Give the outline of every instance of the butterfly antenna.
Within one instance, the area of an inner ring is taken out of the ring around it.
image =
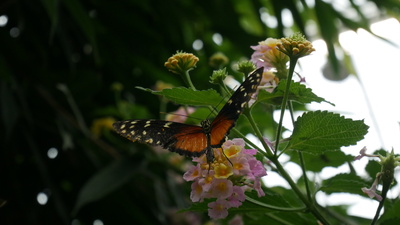
[[[171,115],[180,116],[188,118],[195,119],[201,121],[202,121],[202,119],[195,117],[185,114],[173,113],[160,112],[160,114]]]
[[[229,99],[232,95],[232,94],[228,89],[227,91],[226,86],[224,89],[227,94],[227,96],[223,97],[219,102],[217,105],[218,106],[222,103],[224,99],[226,99],[229,95]],[[212,110],[211,111],[207,117],[208,118],[210,118],[211,114],[216,114],[214,115],[218,114],[218,111],[216,107],[212,106],[211,105]],[[235,89],[237,86],[234,87],[234,88]]]
[[[210,112],[206,118],[210,118],[210,117],[212,114],[217,115],[218,113],[218,111],[216,107],[212,106],[211,107],[211,111]],[[221,100],[219,104],[218,102],[218,106],[220,104],[222,100]]]
[[[233,164],[228,157],[227,157],[222,148],[221,149],[221,150],[223,154],[229,162],[233,168]]]

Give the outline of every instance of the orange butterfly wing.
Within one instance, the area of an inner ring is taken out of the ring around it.
[[[188,156],[199,156],[203,154],[207,148],[207,138],[202,127],[179,123],[160,120],[126,120],[124,121],[119,121],[113,124],[114,129],[122,136],[132,141],[136,141],[153,145],[158,145],[164,148],[177,153]]]
[[[203,155],[206,150],[208,146],[206,134],[204,132],[202,127],[196,126],[191,126],[187,125],[186,127],[182,127],[179,132],[171,137],[169,143],[166,143],[166,148],[171,151],[177,152],[183,155],[192,156],[197,157]]]
[[[247,78],[239,87],[233,94],[221,110],[217,116],[214,120],[211,125],[211,147],[220,147],[225,140],[225,138],[229,133],[230,130],[234,127],[237,120],[254,93],[256,92],[262,78],[263,68],[261,67],[250,74]]]

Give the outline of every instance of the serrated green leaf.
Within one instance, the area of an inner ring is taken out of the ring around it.
[[[290,149],[294,149],[313,154],[321,153],[326,151],[339,150],[340,147],[352,145],[363,139],[368,130],[368,127],[363,120],[355,120],[349,119],[337,114],[325,111],[317,111],[313,112],[307,112],[297,119],[295,123],[293,133],[287,148]]]
[[[361,190],[362,187],[368,187],[371,185],[360,177],[354,174],[339,174],[335,176],[324,181],[320,190],[328,194],[343,192],[348,193],[363,195],[362,191]]]
[[[306,166],[306,170],[308,171],[319,172],[324,168],[328,166],[333,167],[338,167],[344,164],[344,163],[353,161],[354,157],[355,156],[347,155],[341,151],[328,151],[318,155],[310,154],[303,154],[303,159]],[[300,165],[300,161],[299,159],[298,152],[293,151],[289,153],[291,160],[289,161],[296,163]]]
[[[203,90],[199,91],[195,91],[191,89],[182,87],[173,88],[169,89],[165,89],[161,91],[154,91],[148,88],[136,87],[137,88],[154,94],[163,96],[168,99],[178,104],[184,105],[201,106],[209,106],[207,105],[217,106],[221,101],[221,96],[213,89]]]
[[[304,104],[314,102],[319,102],[317,103],[325,102],[334,105],[334,104],[328,101],[323,98],[316,95],[312,92],[312,89],[308,88],[304,85],[298,82],[291,81],[291,84],[289,92],[289,100],[295,101]],[[288,81],[282,79],[272,93],[266,92],[260,92],[257,100],[268,103],[275,105],[281,105],[287,82]]]

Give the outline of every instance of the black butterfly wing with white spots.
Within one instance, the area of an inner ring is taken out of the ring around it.
[[[211,147],[220,147],[225,140],[225,138],[229,133],[229,132],[235,125],[236,121],[239,117],[250,100],[252,96],[256,91],[261,81],[263,71],[263,67],[262,67],[252,72],[238,88],[227,102],[213,121],[211,125]]]
[[[164,148],[182,155],[193,157],[201,156],[207,150],[207,138],[202,128],[203,127],[161,120],[126,120],[115,122],[113,125],[114,129],[122,136],[132,141],[136,141],[153,145],[158,145]]]

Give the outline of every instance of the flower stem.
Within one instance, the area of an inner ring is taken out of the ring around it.
[[[304,179],[306,192],[307,192],[307,196],[309,201],[312,201],[311,191],[310,189],[309,182],[306,172],[305,164],[302,151],[301,153],[299,150],[298,153],[300,164]],[[294,126],[295,120],[294,115],[294,111],[293,106],[291,101],[289,101],[288,106],[290,113],[291,119]]]
[[[288,100],[290,87],[292,78],[293,76],[295,66],[297,62],[298,58],[294,57],[292,57],[290,61],[290,63],[287,81],[285,92],[283,98],[282,104],[281,105],[281,109],[280,118],[277,129],[276,140],[275,151],[275,155],[277,155],[279,144],[280,139],[282,130],[283,122],[284,115]]]
[[[271,205],[258,201],[255,199],[251,198],[248,196],[246,196],[246,200],[255,204],[263,207],[269,209],[284,212],[303,212],[307,210],[308,209],[304,207],[294,208],[295,207],[291,208],[277,207],[278,206]]]
[[[279,161],[277,156],[278,150],[283,124],[283,120],[286,108],[289,103],[288,98],[289,100],[289,95],[290,87],[294,71],[298,58],[299,57],[291,57],[290,62],[288,74],[286,87],[281,106],[281,110],[280,117],[277,129],[276,137],[275,150],[274,157],[270,157],[271,162],[275,165],[277,170],[279,171],[281,176],[287,181],[292,189],[297,195],[300,199],[307,207],[310,212],[324,225],[328,225],[329,223],[320,213],[317,208],[310,194],[309,188],[307,185],[307,195],[304,194],[283,167]],[[303,175],[305,175],[304,160],[302,164]],[[293,111],[293,109],[289,104],[289,109]],[[292,115],[292,121],[294,121],[293,113]]]
[[[258,128],[258,127],[255,122],[253,118],[249,108],[245,109],[243,114],[247,117],[256,135],[262,144],[266,152],[266,157],[270,158],[270,157],[274,155],[274,154],[270,148],[265,141],[264,142],[263,136],[261,132]]]
[[[277,158],[273,157],[274,158],[270,158],[270,159],[274,164],[282,177],[288,182],[292,189],[297,195],[300,199],[307,207],[307,208],[322,224],[326,225],[330,224],[329,223],[320,213],[316,207],[316,205],[306,197],[298,187],[297,185],[286,171],[278,160]]]
[[[181,76],[184,81],[188,87],[189,87],[193,90],[196,91],[196,89],[191,80],[190,76],[189,71],[193,69],[188,69],[190,70],[186,70],[185,73],[181,73]]]
[[[223,81],[222,81],[218,82],[218,83],[221,88],[226,94],[231,96],[231,92],[230,91],[227,87]]]

